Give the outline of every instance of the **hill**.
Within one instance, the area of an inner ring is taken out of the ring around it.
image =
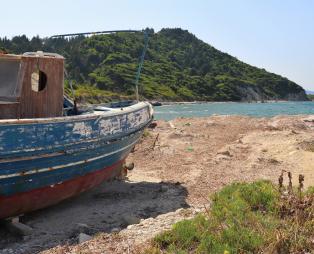
[[[272,99],[289,100],[307,100],[304,89],[295,83],[283,77],[249,65],[227,54],[220,51],[200,40],[187,31],[175,27],[175,29],[163,29],[157,33],[150,29],[151,35],[140,82],[140,95],[147,99],[178,101],[204,100],[209,101],[243,101]],[[69,74],[68,79],[74,79],[78,97],[85,97],[89,100],[103,100],[108,97],[119,97],[123,96],[130,97],[134,95],[134,82],[136,70],[143,46],[143,33],[120,33],[119,34],[103,35],[65,39],[61,38],[53,39],[43,39],[36,37],[29,40],[26,36],[16,36],[10,40],[6,38],[0,39],[0,47],[11,53],[20,53],[41,50],[62,54],[66,59],[66,67]]]
[[[312,91],[306,90],[306,94],[313,95],[314,95],[314,91]]]

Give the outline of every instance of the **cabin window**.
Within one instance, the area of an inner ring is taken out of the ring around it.
[[[32,90],[36,92],[39,92],[45,89],[47,82],[47,76],[43,71],[39,70],[33,72],[31,76],[31,82]]]
[[[1,99],[3,99],[7,98],[8,99],[12,98],[12,99],[18,96],[18,94],[17,94],[19,90],[17,86],[18,86],[18,79],[20,67],[20,60],[10,59],[0,59],[0,95]]]

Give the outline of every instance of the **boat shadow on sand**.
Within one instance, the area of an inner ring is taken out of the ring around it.
[[[162,182],[160,183],[142,182],[114,181],[105,183],[90,191],[82,194],[77,197],[64,201],[57,205],[31,213],[21,217],[21,221],[27,225],[33,228],[32,234],[21,238],[8,233],[2,226],[0,229],[0,253],[35,253],[42,250],[48,249],[61,244],[73,244],[77,243],[79,233],[85,233],[90,235],[94,235],[101,232],[107,232],[118,231],[125,228],[129,225],[138,223],[140,219],[145,219],[174,211],[180,208],[188,208],[186,201],[187,191],[180,183],[172,183]]]

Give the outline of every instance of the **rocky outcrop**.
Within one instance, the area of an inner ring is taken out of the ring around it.
[[[252,85],[242,85],[237,87],[237,91],[241,97],[241,101],[249,101],[247,102],[256,101],[277,100],[298,101],[307,101],[309,100],[305,92],[302,88],[295,92],[290,92],[288,89],[286,93],[284,91],[279,94],[273,95],[268,94],[260,87]]]

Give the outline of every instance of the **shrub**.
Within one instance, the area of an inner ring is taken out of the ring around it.
[[[235,183],[225,187],[223,189],[212,196],[212,200],[211,209],[206,213],[200,214],[193,219],[181,221],[174,225],[172,229],[157,236],[153,241],[153,249],[157,249],[164,253],[239,253],[309,253],[314,250],[314,189],[310,187],[307,192],[301,193],[302,182],[301,180],[298,190],[282,187],[278,188],[269,181],[259,181],[252,183]]]

